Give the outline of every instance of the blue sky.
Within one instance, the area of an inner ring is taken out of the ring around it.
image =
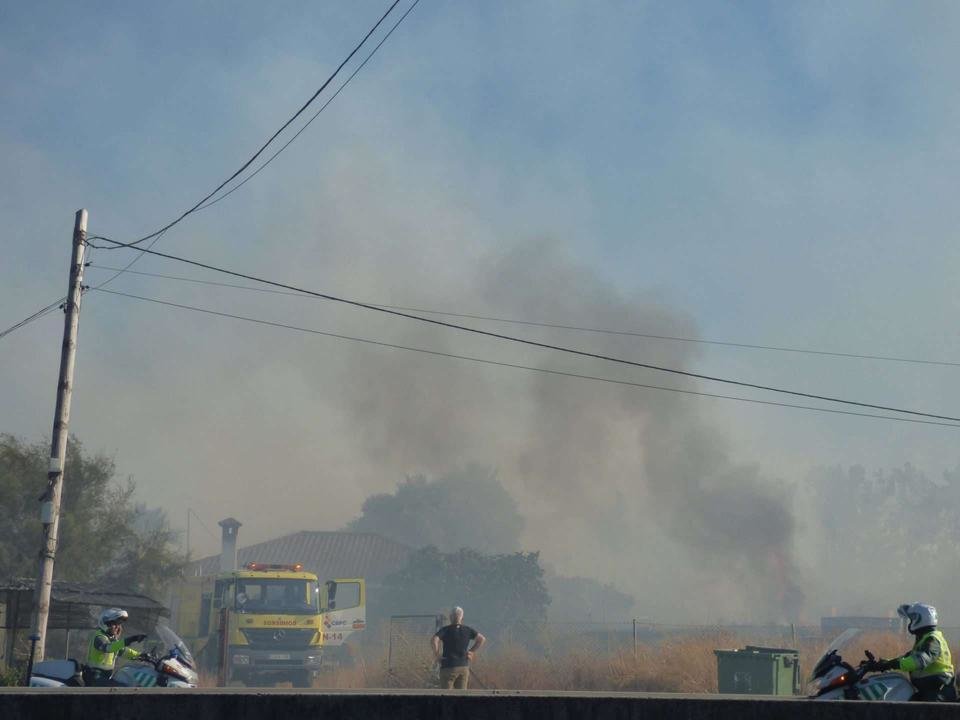
[[[157,248],[364,299],[562,321],[600,298],[665,308],[658,329],[712,339],[960,361],[957,331],[957,182],[956,5],[943,3],[447,3],[423,0],[369,65],[284,155],[230,199],[176,227]],[[91,231],[130,240],[174,217],[223,179],[314,91],[384,9],[384,2],[344,3],[10,3],[0,11],[0,216],[5,228],[0,266],[0,325],[9,325],[63,293],[73,210],[89,208]],[[352,445],[350,401],[322,391],[357,379],[355,356],[334,343],[249,329],[99,295],[84,301],[73,430],[92,448],[116,454],[121,470],[136,477],[146,498],[180,518],[189,504],[216,521],[216,494],[255,487],[278,454],[294,491],[307,493],[319,457],[342,479],[317,510],[299,509],[278,520],[290,528],[331,527],[355,514],[367,492],[388,489],[401,474],[475,460],[513,468],[516,447],[482,438],[501,414],[524,416],[524,380],[477,370],[496,398],[470,425],[462,456],[426,447],[399,454]],[[936,473],[959,462],[953,430],[706,401],[696,411],[725,432],[734,456],[772,475],[800,481],[813,464],[861,463],[880,468],[910,461]],[[703,347],[693,354],[644,342],[618,348],[636,359],[676,357],[699,372],[953,415],[960,402],[955,368],[863,362]],[[437,345],[668,384],[670,379],[538,355],[293,301],[252,297],[127,275],[114,288],[324,328]],[[2,341],[0,430],[33,438],[49,433],[60,323],[49,317]],[[498,295],[491,267],[538,242],[591,278],[584,286],[544,284],[518,304]],[[582,312],[581,322],[643,331],[645,314]],[[258,494],[245,489],[229,514],[256,513]],[[138,270],[192,274],[182,267],[145,257]],[[589,347],[594,337],[529,332],[537,337]],[[95,254],[95,263],[117,264],[120,252]],[[222,478],[201,492],[197,476]],[[252,539],[271,534],[251,523]]]

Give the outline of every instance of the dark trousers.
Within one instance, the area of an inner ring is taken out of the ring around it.
[[[946,675],[938,675],[934,676],[914,679],[912,681],[916,690],[915,694],[911,697],[911,701],[915,701],[936,702],[941,700],[952,688],[954,677]]]
[[[85,686],[89,687],[106,686],[115,686],[118,684],[112,680],[112,672],[93,667],[85,666],[82,671],[82,676]]]

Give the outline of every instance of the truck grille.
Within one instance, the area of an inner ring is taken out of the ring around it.
[[[299,629],[275,628],[257,628],[255,629],[241,629],[249,644],[253,647],[268,649],[295,649],[309,646],[317,633],[316,628]]]

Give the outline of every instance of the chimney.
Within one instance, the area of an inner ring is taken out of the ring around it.
[[[222,520],[218,523],[222,528],[222,545],[220,565],[220,571],[223,572],[236,570],[238,562],[237,555],[237,530],[243,524],[231,517]]]

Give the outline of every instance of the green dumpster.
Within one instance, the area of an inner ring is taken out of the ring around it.
[[[737,650],[715,650],[718,666],[718,689],[720,693],[790,696],[800,694],[800,679],[799,656],[798,650],[752,646]]]

